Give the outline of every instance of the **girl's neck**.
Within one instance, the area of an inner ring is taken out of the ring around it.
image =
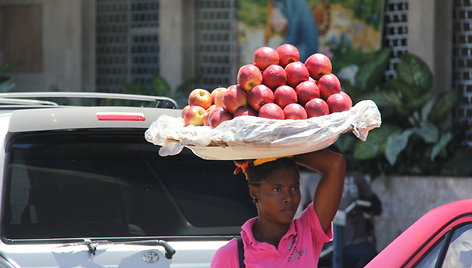
[[[273,245],[277,248],[279,243],[281,239],[285,234],[288,230],[290,225],[288,224],[280,224],[272,222],[262,219],[259,217],[256,221],[252,229],[254,238],[260,242],[265,242]]]

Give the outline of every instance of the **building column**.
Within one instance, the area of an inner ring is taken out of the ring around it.
[[[453,35],[452,28],[453,20],[452,22],[453,1],[433,0],[408,0],[408,52],[416,55],[423,59],[433,72],[434,80],[434,87],[436,91],[446,91],[451,89],[452,85],[452,39]]]

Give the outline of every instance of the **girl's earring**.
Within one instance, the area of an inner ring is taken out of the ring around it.
[[[256,204],[258,200],[257,199],[253,199],[253,204]]]

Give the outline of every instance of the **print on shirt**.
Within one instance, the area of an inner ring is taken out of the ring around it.
[[[295,246],[289,257],[289,259],[288,261],[290,262],[298,260],[304,255],[307,253],[307,250],[298,250],[296,246]]]
[[[298,250],[296,246],[294,246],[296,238],[295,236],[294,236],[288,245],[288,250],[292,250],[292,251],[289,257],[289,262],[295,261],[300,259],[303,255],[307,253],[307,250]],[[292,249],[293,246],[293,251]]]

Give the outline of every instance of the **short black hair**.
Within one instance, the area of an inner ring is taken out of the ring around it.
[[[254,186],[259,186],[261,181],[265,179],[273,172],[278,169],[293,168],[298,170],[295,160],[291,157],[282,157],[284,158],[279,158],[273,161],[267,162],[256,166],[253,164],[254,160],[242,160],[245,161],[249,161],[247,168],[244,172],[247,180],[248,180],[249,185]],[[243,162],[238,160],[237,163]]]

